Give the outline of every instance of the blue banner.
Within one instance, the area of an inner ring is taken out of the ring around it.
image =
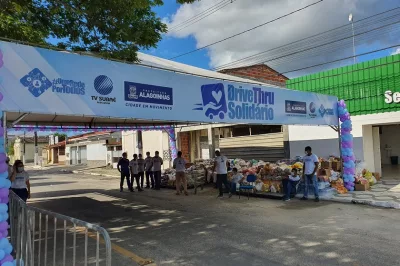
[[[170,71],[122,63],[69,53],[61,52],[4,42],[0,42],[4,65],[0,70],[0,77],[3,81],[0,86],[4,99],[0,104],[3,111],[42,113],[47,114],[95,116],[171,121],[200,122],[204,123],[215,122],[221,123],[280,124],[332,125],[338,125],[337,97],[318,94],[236,82],[231,82],[177,73]]]

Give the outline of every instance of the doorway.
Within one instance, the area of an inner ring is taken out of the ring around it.
[[[384,125],[379,127],[380,145],[380,150],[382,170],[382,178],[386,180],[400,180],[400,167],[399,163],[400,151],[400,143],[399,139],[400,133],[400,125]]]

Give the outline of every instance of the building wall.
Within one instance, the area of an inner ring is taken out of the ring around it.
[[[107,164],[107,148],[105,144],[106,142],[105,140],[100,142],[86,145],[87,149],[87,165],[92,167],[99,166],[106,166]]]
[[[127,152],[128,156],[128,158],[132,158],[134,154],[139,152],[139,150],[137,147],[138,144],[137,139],[137,132],[135,131],[124,131],[126,132],[122,132],[122,150],[123,152]]]
[[[400,132],[397,125],[389,129],[388,125],[396,125],[400,124],[400,112],[393,112],[391,113],[381,113],[377,114],[353,116],[352,119],[353,129],[352,133],[354,138],[354,152],[357,159],[365,161],[370,171],[379,171],[380,167],[379,162],[376,161],[375,155],[377,148],[374,142],[373,126],[383,126],[382,132],[386,129],[388,135],[392,135]],[[305,146],[311,146],[316,154],[322,157],[326,157],[330,155],[339,155],[339,149],[338,134],[334,130],[327,126],[289,126],[289,134],[290,152],[292,159],[297,155],[303,155]],[[394,144],[398,138],[391,138],[381,134],[380,140],[381,151],[379,153],[383,155],[382,147],[384,147],[386,142],[396,148],[395,152],[397,153],[397,145]],[[383,163],[389,162],[382,157]],[[398,155],[400,156],[400,150]]]
[[[183,152],[183,156],[187,161],[191,161],[190,154],[190,134],[187,132],[179,132],[178,135],[179,140],[178,142],[179,146],[178,149]]]
[[[287,79],[284,75],[278,75],[278,73],[264,64],[260,65],[256,65],[245,67],[229,69],[225,69],[218,72],[222,73],[243,78],[251,79],[253,80],[284,87]]]
[[[142,133],[143,149],[143,153],[150,152],[151,156],[153,157],[156,151],[160,152],[159,153],[161,158],[163,158],[163,151],[168,150],[169,150],[169,144],[168,133],[167,133],[163,131],[143,131]],[[170,167],[170,161],[168,160],[164,160],[163,170],[164,169],[166,169]]]
[[[400,143],[399,139],[400,133],[400,125],[398,124],[399,125],[381,126],[380,142],[381,156],[382,160],[382,164],[391,164],[390,156],[400,156]]]
[[[389,103],[386,100],[385,95],[387,91],[400,93],[400,54],[390,56],[357,64],[318,73],[293,79],[286,82],[288,88],[303,91],[307,91],[337,96],[338,98],[346,100],[347,108],[352,115],[365,115],[370,114],[400,111],[400,103],[393,102]]]
[[[34,162],[35,147],[33,143],[26,143],[25,146],[25,162],[28,163]],[[14,152],[15,160],[22,160],[23,158],[23,145],[25,145],[21,142],[15,142],[14,145]],[[38,147],[39,151],[38,150],[39,157],[42,153],[42,150],[45,145],[46,147],[46,144],[42,143],[38,143]]]

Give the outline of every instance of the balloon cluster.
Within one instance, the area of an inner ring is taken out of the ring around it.
[[[12,247],[7,238],[8,234],[8,228],[9,226],[7,221],[9,217],[8,212],[8,206],[7,204],[9,200],[8,196],[9,192],[9,188],[11,187],[11,183],[8,179],[8,166],[6,162],[7,157],[5,153],[4,140],[4,128],[0,125],[0,266],[12,266],[16,263],[11,255]],[[0,68],[4,65],[2,52],[0,49]],[[3,96],[0,92],[0,102],[3,98]]]
[[[340,100],[338,103],[338,110],[339,118],[341,122],[341,133],[340,131],[341,139],[341,150],[343,162],[343,174],[344,184],[346,188],[350,191],[354,191],[355,181],[355,158],[353,148],[353,135],[351,134],[352,128],[351,116],[346,107],[344,100]]]
[[[169,137],[169,144],[171,152],[171,155],[172,159],[175,159],[177,156],[176,139],[175,132],[174,128],[171,128],[167,130]]]

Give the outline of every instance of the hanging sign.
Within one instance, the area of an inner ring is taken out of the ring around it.
[[[248,83],[230,82],[216,79],[176,73],[165,70],[151,68],[135,64],[127,64],[85,56],[5,42],[0,42],[0,48],[3,52],[4,67],[0,71],[0,76],[3,80],[0,89],[4,96],[1,107],[4,111],[25,112],[47,114],[95,116],[124,118],[134,118],[144,120],[178,121],[209,123],[214,122],[236,124],[289,124],[338,125],[337,107],[337,97],[307,92],[296,91],[269,86],[260,86]]]

